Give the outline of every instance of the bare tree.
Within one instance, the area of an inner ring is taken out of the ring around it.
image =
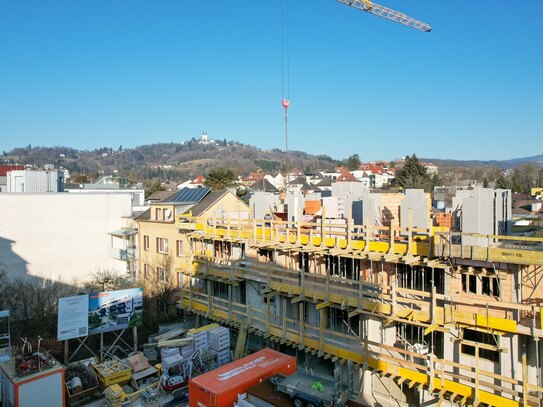
[[[100,268],[98,270],[91,274],[91,279],[83,285],[83,292],[88,292],[107,291],[131,288],[134,284],[131,280],[115,270]]]
[[[178,291],[176,284],[175,271],[173,268],[173,262],[172,255],[168,254],[152,261],[145,259],[151,270],[148,276],[140,275],[138,283],[143,287],[145,296],[148,300],[154,302],[153,306],[146,307],[147,312],[155,313],[159,321],[169,321],[174,314]]]

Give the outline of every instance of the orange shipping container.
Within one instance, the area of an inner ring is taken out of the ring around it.
[[[247,389],[278,373],[285,375],[290,375],[296,372],[296,358],[270,349],[264,349],[260,351],[189,380],[189,407],[232,407],[240,394],[244,393]]]

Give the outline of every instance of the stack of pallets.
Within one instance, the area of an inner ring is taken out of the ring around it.
[[[212,329],[208,331],[208,337],[209,349],[217,353],[217,364],[220,366],[230,362],[230,333],[228,328],[219,326]]]

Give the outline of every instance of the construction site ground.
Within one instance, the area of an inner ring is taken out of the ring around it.
[[[174,402],[172,394],[163,394],[159,395],[158,399],[154,401],[144,402],[141,398],[131,403],[127,404],[122,404],[123,406],[136,407],[187,407],[189,402],[179,402],[181,401]],[[84,404],[76,405],[74,406],[89,407],[110,407],[105,398],[101,398]]]

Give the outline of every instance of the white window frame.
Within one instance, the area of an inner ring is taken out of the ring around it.
[[[168,239],[164,238],[157,237],[156,240],[156,247],[157,253],[163,254],[167,254],[168,252]]]
[[[157,266],[157,276],[159,281],[162,282],[167,282],[167,275],[165,267]]]
[[[143,238],[143,248],[145,251],[149,251],[149,237],[148,235],[144,235]]]
[[[182,257],[183,250],[183,242],[181,240],[177,240],[176,243],[176,256],[178,257]]]
[[[145,263],[143,266],[143,274],[144,279],[149,279],[150,273],[150,269],[149,265]]]

